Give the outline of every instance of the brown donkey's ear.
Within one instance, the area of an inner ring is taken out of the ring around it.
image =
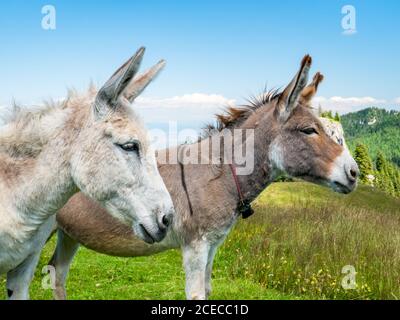
[[[141,94],[150,82],[153,81],[160,72],[164,67],[166,63],[163,59],[151,68],[142,74],[134,78],[129,84],[124,91],[124,96],[132,103],[135,99],[137,97]]]
[[[308,80],[308,74],[311,66],[312,60],[311,55],[306,55],[302,60],[301,65],[299,70],[295,76],[289,84],[284,90],[280,96],[278,102],[278,106],[279,118],[284,121],[288,119],[290,115],[297,105],[302,92],[306,85]]]
[[[139,68],[145,51],[145,47],[141,47],[134,55],[117,70],[103,86],[99,91],[96,97],[95,108],[95,112],[100,116],[108,113],[110,109],[114,108],[118,99],[122,94],[136,74]]]
[[[308,86],[304,88],[301,94],[300,101],[303,105],[308,106],[310,106],[310,103],[312,99],[315,95],[318,89],[319,84],[323,81],[324,77],[320,72],[317,72],[314,76],[312,81]]]

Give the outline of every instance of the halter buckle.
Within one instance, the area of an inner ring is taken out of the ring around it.
[[[251,202],[246,199],[239,201],[238,206],[238,211],[242,216],[243,219],[246,219],[255,213],[252,207],[251,206]]]

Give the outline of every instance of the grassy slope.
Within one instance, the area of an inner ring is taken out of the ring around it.
[[[354,240],[349,230],[343,230],[347,222],[337,221],[331,217],[325,208],[344,208],[338,216],[352,215],[353,208],[366,214],[382,215],[390,217],[399,213],[400,202],[361,186],[357,192],[347,196],[338,195],[326,189],[304,183],[279,183],[272,186],[258,198],[255,204],[257,214],[248,220],[240,222],[217,255],[213,277],[214,292],[211,299],[296,299],[308,297],[315,298],[348,298],[340,293],[337,295],[324,287],[322,276],[317,275],[318,286],[311,285],[313,274],[318,272],[321,263],[330,263],[330,267],[334,269],[347,263],[347,259],[352,256],[353,250],[340,243],[343,239],[337,239],[344,252],[342,257],[337,258],[337,263],[332,262],[325,242],[321,245],[306,243],[304,239],[316,237],[315,232],[338,232],[347,236],[350,242]],[[184,276],[180,254],[175,250],[149,257],[127,259],[106,256],[81,248],[73,264],[68,283],[69,299],[184,299]],[[41,288],[41,269],[49,259],[54,247],[54,239],[45,247],[31,290],[32,299],[51,299],[51,292]],[[380,241],[381,231],[374,221],[359,219],[367,238],[377,228],[378,239],[363,239],[363,234],[359,235],[360,239],[372,242],[370,246],[365,247],[361,256],[370,254],[371,263],[376,258],[372,248],[381,249]],[[389,250],[394,250],[395,243],[390,242],[392,237],[399,236],[395,230],[388,230],[389,238],[381,238]],[[394,217],[393,221],[384,221],[384,225],[400,226],[399,220]],[[5,291],[5,280],[3,276],[0,280],[0,290]],[[323,261],[309,258],[309,254],[321,256]],[[300,212],[310,212],[308,215],[297,214],[289,217],[295,211]],[[366,281],[373,282],[377,274],[373,274]],[[328,240],[328,249],[336,246]],[[318,228],[320,223],[329,223],[323,228]],[[297,280],[302,270],[305,270],[301,280]],[[305,253],[303,248],[315,248]],[[385,288],[389,285],[385,282],[379,285]],[[398,267],[397,259],[391,267]],[[333,229],[329,221],[335,221]],[[352,263],[356,264],[360,262],[356,258]],[[360,294],[349,298],[361,298]],[[299,270],[297,275],[289,272]],[[354,221],[350,220],[349,226],[353,226]],[[386,292],[381,297],[392,294]],[[301,247],[295,247],[302,241]],[[323,212],[322,217],[318,212]]]
[[[364,185],[360,185],[355,192],[345,195],[333,192],[327,188],[308,183],[301,182],[289,183],[276,183],[263,192],[255,202],[256,207],[266,205],[274,207],[282,207],[289,208],[299,203],[307,203],[313,206],[318,206],[331,205],[335,206],[339,204],[348,207],[354,207],[381,212],[395,212],[400,214],[400,200],[392,197],[388,196],[383,192]]]
[[[400,200],[389,197],[378,191],[362,186],[355,192],[346,196],[333,193],[326,189],[304,183],[291,183],[275,184],[260,196],[254,205],[258,213],[247,221],[239,223],[220,252],[218,260],[229,264],[229,271],[233,277],[251,279],[269,288],[277,289],[286,293],[298,295],[305,294],[312,298],[321,299],[387,299],[400,298]],[[341,272],[345,265],[354,265],[356,272],[356,290],[343,290],[341,284],[344,276]]]

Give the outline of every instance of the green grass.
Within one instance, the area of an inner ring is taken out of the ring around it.
[[[171,250],[154,256],[134,258],[120,258],[103,255],[81,247],[72,265],[67,287],[68,299],[162,299],[185,299],[184,288],[184,276],[181,255],[178,250]],[[245,279],[234,279],[220,270],[215,271],[213,284],[216,292],[210,299],[297,299],[297,297],[266,288],[251,280]],[[54,247],[54,238],[46,246],[41,257],[41,260],[31,287],[31,299],[52,299],[52,290],[42,289],[42,276],[41,271],[51,257]],[[0,290],[5,293],[5,276],[0,279]]]
[[[246,278],[257,282],[265,287],[278,290],[285,293],[300,296],[304,294],[311,298],[322,299],[400,299],[400,201],[375,190],[362,186],[354,193],[346,196],[333,193],[326,189],[304,183],[297,182],[275,184],[260,196],[255,203],[256,214],[246,222],[242,221],[238,225],[220,252],[216,268],[224,264],[227,271],[234,278]],[[344,276],[341,272],[345,265],[353,265],[356,271],[356,288],[352,290],[344,290],[341,285]]]
[[[334,193],[327,189],[301,182],[272,184],[254,203],[256,214],[248,220],[239,222],[217,254],[213,276],[213,293],[210,299],[392,299],[400,297],[400,201],[377,191],[362,186],[355,192],[346,196]],[[184,276],[180,251],[173,250],[149,257],[131,258],[121,258],[106,256],[81,248],[72,266],[67,288],[69,299],[184,299]],[[52,239],[44,250],[31,289],[31,299],[52,299],[51,291],[41,287],[42,276],[41,271],[53,252],[54,244]],[[356,278],[357,288],[353,290],[343,290],[340,284],[343,277],[341,270],[344,265],[353,265],[357,272]],[[6,291],[4,275],[0,280],[0,290]]]

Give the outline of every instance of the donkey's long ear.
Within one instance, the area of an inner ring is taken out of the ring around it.
[[[118,99],[122,94],[136,74],[139,68],[145,51],[145,47],[141,47],[134,55],[117,70],[103,86],[99,91],[96,97],[95,109],[100,115],[108,113],[110,108],[114,108]]]
[[[166,63],[163,59],[151,68],[142,74],[134,78],[129,84],[124,91],[124,95],[131,103],[141,94],[151,81],[153,81],[164,67]]]
[[[300,101],[303,105],[308,106],[310,106],[310,102],[317,92],[319,84],[323,81],[324,77],[320,72],[317,72],[314,76],[312,81],[308,86],[304,88],[301,94]]]
[[[308,74],[311,66],[312,60],[311,56],[307,55],[302,59],[300,68],[296,75],[289,84],[284,90],[280,96],[278,102],[278,106],[279,118],[284,121],[288,119],[290,115],[297,105],[302,92],[306,85],[308,80]]]

